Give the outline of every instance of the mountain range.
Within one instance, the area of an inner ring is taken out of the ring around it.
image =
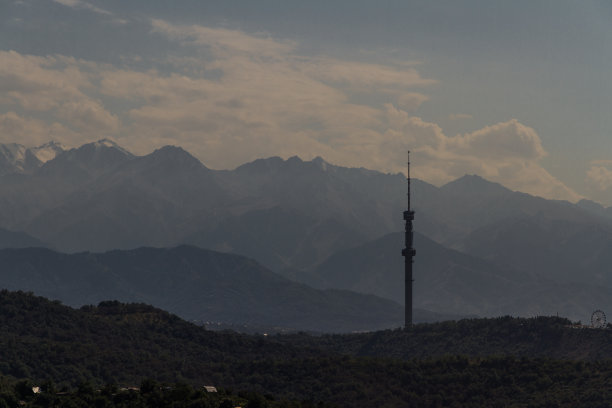
[[[20,144],[14,143],[4,144],[0,144],[0,174],[23,173],[32,173],[48,161],[52,160],[59,154],[67,150],[64,146],[56,142],[51,142],[37,147],[28,148]]]
[[[33,167],[0,154],[0,221],[1,228],[62,252],[125,250],[144,246],[169,247],[185,244],[247,256],[285,277],[320,287],[350,289],[402,301],[396,276],[384,275],[403,261],[399,252],[390,247],[402,246],[399,237],[392,245],[390,235],[403,229],[401,215],[405,205],[406,182],[402,174],[386,174],[362,168],[347,168],[330,164],[319,158],[306,162],[297,157],[259,159],[232,170],[211,170],[180,147],[167,146],[144,156],[135,156],[112,141],[104,140],[68,150],[63,148],[41,156]],[[612,210],[584,200],[576,204],[545,199],[510,190],[475,175],[467,175],[440,187],[412,179],[412,201],[416,212],[415,227],[419,233],[417,243],[415,297],[417,305],[438,312],[488,316],[503,313],[526,315],[557,312],[584,320],[588,310],[606,307],[612,280],[609,270],[612,241]],[[20,246],[0,239],[2,247]],[[5,145],[5,150],[28,152]]]
[[[391,176],[363,169],[350,169],[329,165],[321,159],[305,162],[296,157],[285,160],[273,158],[253,162],[231,171],[217,171],[209,169],[181,148],[168,146],[142,157],[134,156],[111,141],[100,141],[62,152],[28,175],[18,171],[0,176],[0,226],[10,230],[25,232],[62,251],[70,252],[136,248],[143,245],[168,246],[190,243],[228,251],[248,246],[238,240],[254,234],[259,237],[262,231],[258,218],[271,217],[279,222],[268,224],[269,237],[281,236],[283,247],[254,248],[258,253],[255,259],[269,261],[274,269],[294,267],[307,268],[319,263],[336,250],[349,247],[393,230],[393,213],[401,209],[401,204],[389,191],[402,186],[400,175]],[[288,217],[297,225],[309,225],[305,235],[286,229]]]
[[[559,315],[576,320],[587,320],[593,310],[600,308],[608,310],[612,309],[612,289],[604,285],[599,285],[595,282],[569,283],[554,277],[512,268],[510,263],[502,265],[445,247],[419,233],[415,233],[414,241],[418,256],[413,267],[414,284],[414,307],[437,312],[450,311],[465,316],[476,315],[490,317],[508,315],[528,316]],[[338,288],[380,296],[404,304],[404,286],[398,283],[403,281],[403,258],[397,256],[403,247],[404,233],[392,233],[373,241],[347,250],[339,251],[308,274],[302,276],[305,283],[318,288]]]
[[[109,299],[150,304],[176,314],[186,319],[201,322],[222,322],[231,324],[285,329],[333,332],[363,331],[399,327],[403,319],[403,309],[399,304],[379,297],[335,289],[319,290],[289,280],[266,269],[254,261],[241,256],[216,252],[188,246],[167,249],[143,248],[132,250],[116,250],[98,254],[92,253],[64,254],[42,248],[10,249],[0,250],[0,287],[14,290],[23,289],[77,307],[99,303]],[[416,321],[438,320],[445,317],[417,310]]]

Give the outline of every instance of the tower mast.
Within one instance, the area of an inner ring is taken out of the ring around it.
[[[412,297],[413,275],[412,271],[413,259],[416,253],[415,249],[413,247],[413,227],[414,213],[411,209],[410,182],[411,184],[409,151],[408,151],[407,174],[407,210],[403,212],[403,217],[405,221],[405,248],[401,251],[405,259],[405,328],[409,328],[413,325],[412,316]]]

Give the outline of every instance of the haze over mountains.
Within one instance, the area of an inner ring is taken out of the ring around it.
[[[228,324],[286,328],[290,329],[335,332],[374,330],[400,326],[403,318],[403,307],[389,300],[342,290],[318,290],[286,279],[268,270],[252,260],[240,256],[220,253],[188,246],[169,249],[143,248],[126,251],[115,250],[102,254],[83,253],[77,254],[64,254],[41,248],[7,249],[0,251],[0,286],[9,289],[25,289],[52,299],[58,299],[71,306],[91,305],[108,299],[151,304],[190,320],[220,322]],[[416,311],[419,321],[443,317]]]
[[[65,151],[65,147],[57,142],[51,142],[37,147],[29,148],[16,143],[6,144],[0,144],[0,174],[21,173],[32,173],[46,162],[51,160],[61,153]]]
[[[296,157],[260,159],[231,170],[213,171],[179,147],[167,146],[145,156],[135,156],[111,141],[105,140],[69,150],[50,144],[36,151],[15,145],[3,145],[0,159],[0,228],[5,229],[0,243],[4,248],[43,245],[65,252],[129,249],[145,246],[170,247],[187,244],[246,256],[287,277],[319,287],[348,289],[377,295],[402,302],[401,237],[395,233],[403,229],[401,214],[405,205],[405,178],[400,174],[385,174],[361,168],[345,168],[332,165],[319,158],[307,162]],[[466,176],[440,187],[413,179],[412,192],[417,234],[415,268],[415,306],[440,313],[488,316],[503,314],[529,315],[559,313],[575,319],[587,319],[587,311],[610,306],[612,246],[612,211],[588,202],[572,203],[548,200],[511,190],[476,176]],[[18,244],[17,236],[23,238],[28,234],[27,245]]]
[[[415,278],[414,287],[414,304],[423,309],[434,311],[452,311],[461,315],[499,316],[508,315],[533,316],[558,314],[577,320],[588,320],[592,311],[598,308],[612,310],[612,288],[592,282],[575,283],[561,277],[549,276],[511,267],[512,263],[500,264],[447,248],[416,232],[414,239],[418,257],[413,268]],[[357,292],[373,294],[403,303],[404,294],[402,285],[404,260],[396,255],[403,248],[404,233],[392,233],[374,241],[335,254],[308,274],[303,275],[303,281],[317,288],[340,288]]]

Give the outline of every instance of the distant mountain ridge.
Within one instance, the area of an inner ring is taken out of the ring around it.
[[[465,242],[463,249],[466,253],[520,270],[535,274],[543,278],[566,282],[579,283],[612,287],[612,232],[612,226],[604,222],[579,222],[572,220],[551,218],[546,214],[539,214],[527,217],[508,218],[472,231]]]
[[[469,195],[477,197],[484,196],[488,196],[503,195],[512,193],[512,190],[510,190],[498,183],[491,182],[477,175],[469,175],[467,174],[442,186],[440,189],[441,190],[448,194],[457,195]]]
[[[135,156],[113,142],[104,140],[65,151],[31,171],[0,174],[0,228],[25,233],[61,251],[72,252],[138,248],[143,246],[168,247],[187,244],[250,257],[276,272],[301,281],[311,279],[320,266],[340,252],[365,245],[403,228],[401,214],[405,208],[406,180],[402,174],[386,174],[361,168],[347,168],[326,163],[321,157],[307,162],[297,157],[259,159],[232,170],[212,170],[180,147],[166,146],[144,156]],[[416,213],[415,230],[445,247],[478,258],[493,272],[503,268],[547,281],[558,290],[553,297],[570,309],[575,306],[559,297],[563,293],[571,293],[571,284],[579,283],[576,289],[583,298],[593,291],[592,299],[600,301],[612,285],[609,254],[612,250],[612,219],[605,208],[586,202],[576,204],[545,199],[514,191],[474,175],[467,175],[438,188],[417,179],[412,179],[412,201]],[[483,297],[449,275],[440,276],[439,288],[446,287],[449,294],[431,300],[438,303],[431,308],[454,307],[448,301],[453,290],[465,289],[462,295],[473,306],[474,314],[487,314],[500,305],[478,305]],[[354,285],[349,274],[338,285],[344,288]],[[533,304],[533,312],[548,310],[542,297],[544,304]],[[392,252],[389,264],[401,261],[401,254]],[[416,268],[424,257],[417,247]],[[383,283],[371,281],[370,285],[384,287]],[[492,277],[482,275],[483,282]]]
[[[25,233],[12,231],[0,228],[0,249],[15,248],[24,248],[39,247],[46,248],[51,247],[47,244]]]
[[[414,242],[417,254],[413,268],[414,307],[440,312],[453,310],[456,314],[489,317],[508,315],[531,316],[558,314],[576,320],[588,320],[593,310],[600,308],[608,310],[612,309],[612,290],[609,286],[599,284],[593,279],[577,283],[540,274],[537,270],[526,272],[509,261],[499,264],[445,247],[416,232]],[[340,288],[360,293],[368,293],[404,303],[403,272],[404,259],[397,256],[404,244],[404,233],[392,233],[381,238],[348,250],[339,251],[303,278],[306,283],[319,288]]]
[[[357,239],[344,246],[332,243],[335,249],[345,249],[400,229],[405,192],[405,178],[399,174],[385,174],[370,170],[335,166],[319,158],[307,162],[295,157],[284,160],[277,157],[256,160],[232,170],[210,170],[183,149],[168,146],[142,157],[134,156],[113,142],[104,140],[65,151],[30,174],[0,176],[0,213],[0,227],[27,232],[64,250],[70,251],[130,248],[146,245],[169,246],[182,243],[207,244],[230,250],[244,246],[240,243],[218,242],[209,236],[220,224],[253,211],[280,211],[323,222],[335,221],[345,231],[351,231]],[[512,191],[476,176],[467,175],[439,188],[415,179],[412,184],[414,205],[418,215],[415,225],[420,232],[450,247],[462,249],[464,241],[473,230],[502,219],[546,212],[552,217],[576,219],[596,218],[599,222],[603,217],[577,205],[547,200]],[[128,214],[139,218],[130,208],[144,208],[142,221],[130,226],[133,237],[125,239],[125,231],[118,227],[115,235],[110,227],[101,229],[99,236],[107,242],[96,242],[96,234],[85,240],[79,231],[96,230],[95,222],[123,225]],[[282,267],[312,268],[333,253],[334,249],[304,256],[313,261],[296,265],[286,262]],[[151,226],[173,218],[170,226],[150,231]],[[290,254],[272,254],[268,258],[284,259]],[[130,196],[122,205],[122,195]],[[46,226],[51,219],[56,227]],[[113,206],[104,209],[100,203]],[[116,237],[117,245],[110,244]]]
[[[92,253],[64,254],[41,248],[15,249],[0,250],[0,288],[29,291],[74,306],[96,304],[104,300],[116,300],[151,304],[190,320],[210,321],[328,332],[364,331],[401,326],[403,308],[392,301],[369,295],[363,295],[341,290],[318,290],[288,280],[241,256],[220,253],[188,246],[167,249],[143,248],[127,251],[112,251],[100,254]],[[435,314],[418,311],[417,321],[430,320]]]
[[[310,238],[297,236],[284,230],[286,223],[270,225],[271,233],[294,242],[287,253],[264,248],[269,254],[244,253],[257,259],[275,259],[274,269],[312,267],[339,249],[346,248],[393,229],[393,214],[401,210],[401,203],[388,193],[401,183],[401,175],[391,176],[363,169],[348,169],[328,164],[321,159],[305,162],[296,157],[285,160],[278,158],[263,159],[230,171],[210,170],[181,148],[168,146],[142,157],[134,156],[112,142],[101,141],[65,151],[30,174],[0,176],[0,226],[17,231],[24,231],[62,250],[71,252],[87,250],[101,251],[118,248],[128,249],[145,245],[166,246],[188,243],[221,249],[231,252],[246,246],[233,240],[260,234],[259,229],[245,231],[238,219],[249,213],[270,212],[273,218],[282,219],[282,214],[291,214],[297,220],[310,220],[321,227],[311,228]],[[214,235],[222,226],[234,225],[242,231],[228,232],[232,239]]]
[[[56,142],[52,141],[40,146],[29,148],[17,143],[0,144],[0,175],[5,174],[20,173],[31,173],[41,166],[45,163],[53,159],[66,150],[64,146]]]

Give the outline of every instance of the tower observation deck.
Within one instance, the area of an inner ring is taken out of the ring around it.
[[[405,247],[402,251],[402,255],[405,259],[405,328],[410,328],[413,323],[412,317],[413,309],[412,311],[413,301],[412,296],[413,292],[412,288],[413,284],[413,271],[412,273],[413,257],[415,256],[416,252],[413,246],[413,229],[414,211],[411,210],[411,200],[410,185],[411,181],[410,174],[410,165],[409,152],[408,152],[407,175],[407,210],[403,212],[403,218],[405,221]]]

